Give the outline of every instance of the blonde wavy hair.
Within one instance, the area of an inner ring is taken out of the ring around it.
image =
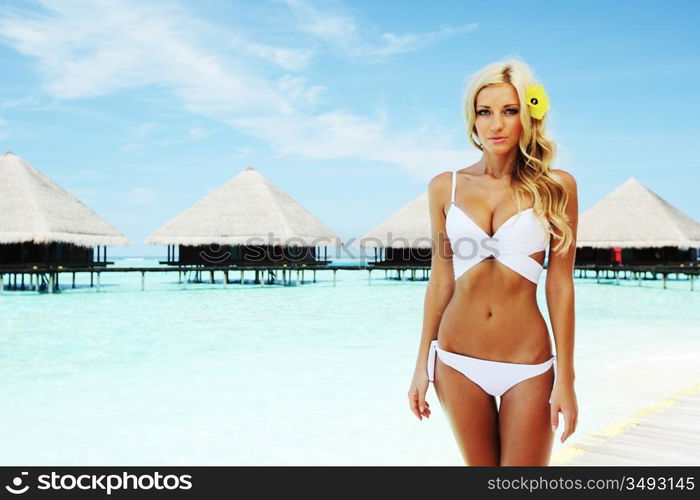
[[[470,76],[464,99],[464,114],[470,142],[478,149],[483,151],[483,146],[476,141],[478,137],[475,126],[476,114],[475,106],[477,93],[484,87],[495,84],[511,84],[517,92],[520,102],[520,118],[522,125],[522,134],[519,141],[519,152],[512,174],[512,192],[517,209],[521,211],[523,204],[523,193],[528,192],[533,200],[533,210],[542,220],[547,221],[547,230],[559,241],[551,250],[563,254],[573,243],[573,232],[568,224],[569,218],[565,211],[568,200],[568,194],[563,183],[552,175],[552,165],[556,152],[556,143],[548,136],[546,126],[546,116],[540,120],[531,117],[526,98],[526,88],[538,84],[530,67],[523,61],[516,57],[488,64]]]

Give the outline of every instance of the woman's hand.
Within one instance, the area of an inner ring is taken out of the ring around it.
[[[578,413],[578,407],[573,382],[567,382],[559,378],[553,388],[550,398],[552,431],[555,433],[558,425],[560,411],[564,414],[565,430],[560,439],[562,443],[570,436],[574,433],[577,425]]]
[[[423,417],[430,418],[429,402],[425,401],[425,397],[429,383],[427,373],[416,372],[411,383],[408,394],[410,408],[420,421]]]

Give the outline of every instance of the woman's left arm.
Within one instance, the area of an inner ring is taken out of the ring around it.
[[[563,170],[552,171],[564,185],[568,194],[568,202],[565,209],[569,219],[568,223],[573,233],[573,242],[563,255],[550,250],[547,269],[545,289],[548,308],[556,346],[557,379],[551,395],[551,420],[553,431],[556,431],[560,411],[564,414],[565,430],[561,437],[562,443],[576,430],[578,415],[578,410],[574,386],[575,377],[574,366],[575,299],[574,292],[573,276],[576,247],[578,212],[577,185],[573,176]]]

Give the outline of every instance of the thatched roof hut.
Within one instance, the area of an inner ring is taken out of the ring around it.
[[[432,249],[428,195],[427,189],[383,221],[360,238],[358,242],[361,248],[385,248],[386,256],[380,261],[395,263],[412,264],[429,262]]]
[[[682,212],[631,176],[628,180],[580,215],[577,236],[577,245],[578,249],[587,248],[592,250],[619,247],[624,250],[637,249],[658,249],[642,259],[648,262],[652,261],[677,260],[671,254],[680,255],[678,251],[695,251],[700,245],[700,224]],[[633,254],[628,253],[625,260],[629,263]],[[690,255],[686,257],[680,256],[680,260],[693,259]],[[639,258],[641,252],[635,252]]]
[[[241,248],[267,249],[295,245],[300,247],[333,246],[342,244],[342,240],[322,221],[277,187],[257,170],[250,166],[238,174],[168,222],[145,239],[147,244],[179,245],[181,250],[193,254],[211,250],[211,246],[236,247],[227,263],[246,260],[245,254],[240,254]],[[182,263],[182,252],[177,263]],[[222,260],[216,259],[218,264],[224,264]],[[190,247],[190,251],[183,248]]]
[[[0,264],[31,262],[70,262],[74,260],[85,262],[92,260],[92,246],[130,245],[132,241],[78,199],[14,153],[8,151],[0,156]],[[77,253],[75,259],[69,256]]]

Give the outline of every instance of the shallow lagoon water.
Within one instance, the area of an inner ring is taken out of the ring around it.
[[[365,271],[339,271],[335,288],[330,272],[317,272],[317,283],[298,286],[222,284],[220,272],[215,283],[177,284],[177,273],[147,273],[144,292],[138,273],[103,273],[99,292],[89,286],[88,275],[78,276],[75,290],[63,276],[61,294],[5,291],[0,297],[0,396],[5,410],[0,418],[3,465],[462,465],[462,460],[431,385],[428,396],[434,416],[419,422],[409,410],[406,396],[419,339],[426,282],[388,280],[375,271],[370,284]],[[665,291],[659,281],[621,282],[576,279],[576,388],[580,412],[578,429],[566,445],[700,380],[700,290],[690,291],[687,281],[669,281]],[[157,260],[117,260],[114,265],[157,265]],[[540,286],[537,298],[548,322],[544,289]],[[553,451],[559,450],[560,427]]]

